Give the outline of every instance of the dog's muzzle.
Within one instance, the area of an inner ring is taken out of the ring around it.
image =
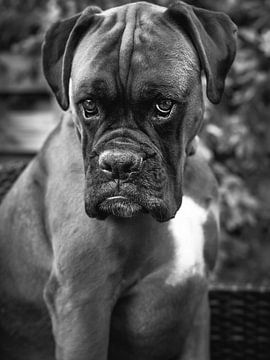
[[[132,217],[140,213],[149,213],[159,220],[164,221],[168,216],[168,205],[165,200],[166,186],[168,182],[167,171],[160,155],[151,148],[151,146],[137,143],[133,141],[125,142],[119,142],[114,140],[101,144],[102,149],[98,149],[93,157],[89,158],[86,170],[85,205],[88,216],[103,219],[111,215],[119,217]]]
[[[99,155],[98,164],[100,172],[108,179],[108,183],[113,182],[118,190],[119,195],[115,195],[109,196],[99,204],[99,212],[105,216],[111,214],[120,217],[131,217],[143,211],[143,207],[127,192],[123,193],[124,183],[132,182],[132,178],[138,176],[142,168],[143,160],[142,156],[132,151],[126,150],[119,150],[114,149],[110,150],[105,150]]]

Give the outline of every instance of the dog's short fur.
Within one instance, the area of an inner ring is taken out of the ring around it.
[[[215,181],[208,167],[198,155],[193,155],[193,141],[200,128],[203,116],[201,70],[205,72],[207,83],[207,96],[214,104],[219,101],[223,91],[224,81],[235,54],[235,26],[226,15],[196,8],[178,1],[168,9],[141,2],[104,11],[90,6],[82,13],[54,25],[47,33],[43,49],[44,73],[61,107],[67,112],[42,149],[26,169],[3,201],[0,211],[1,280],[2,359],[75,360],[133,360],[208,359],[209,326],[207,288],[207,276],[215,262],[218,235],[217,190]]]

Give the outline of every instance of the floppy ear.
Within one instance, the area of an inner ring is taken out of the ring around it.
[[[230,68],[235,56],[236,48],[236,37],[237,27],[225,13],[210,11],[198,8],[179,1],[169,7],[166,13],[177,25],[183,29],[190,38],[198,54],[202,68],[206,74],[207,82],[207,96],[212,103],[218,103],[221,99],[222,94],[224,90],[224,86],[225,78]]]
[[[47,31],[43,45],[42,51],[43,61],[43,69],[46,80],[54,93],[59,104],[63,110],[67,110],[69,106],[68,91],[68,86],[74,50],[83,35],[91,25],[95,14],[101,12],[101,9],[95,6],[86,8],[83,12],[65,20],[56,23]]]

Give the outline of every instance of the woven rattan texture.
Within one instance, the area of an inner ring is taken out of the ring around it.
[[[211,315],[211,352],[213,360],[223,359],[226,360],[270,360],[270,288],[247,288],[233,286],[222,289],[213,289],[210,293]]]
[[[211,290],[209,295],[211,308],[211,360],[270,360],[270,288],[245,288],[234,286],[233,287],[215,288]],[[8,190],[24,168],[26,164],[21,162],[0,165],[0,202]]]

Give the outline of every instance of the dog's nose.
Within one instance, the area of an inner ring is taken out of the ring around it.
[[[140,155],[135,153],[131,151],[115,150],[106,150],[100,154],[99,159],[99,167],[102,172],[108,177],[112,179],[122,179],[120,180],[128,179],[132,173],[140,172],[143,163],[143,159]]]

